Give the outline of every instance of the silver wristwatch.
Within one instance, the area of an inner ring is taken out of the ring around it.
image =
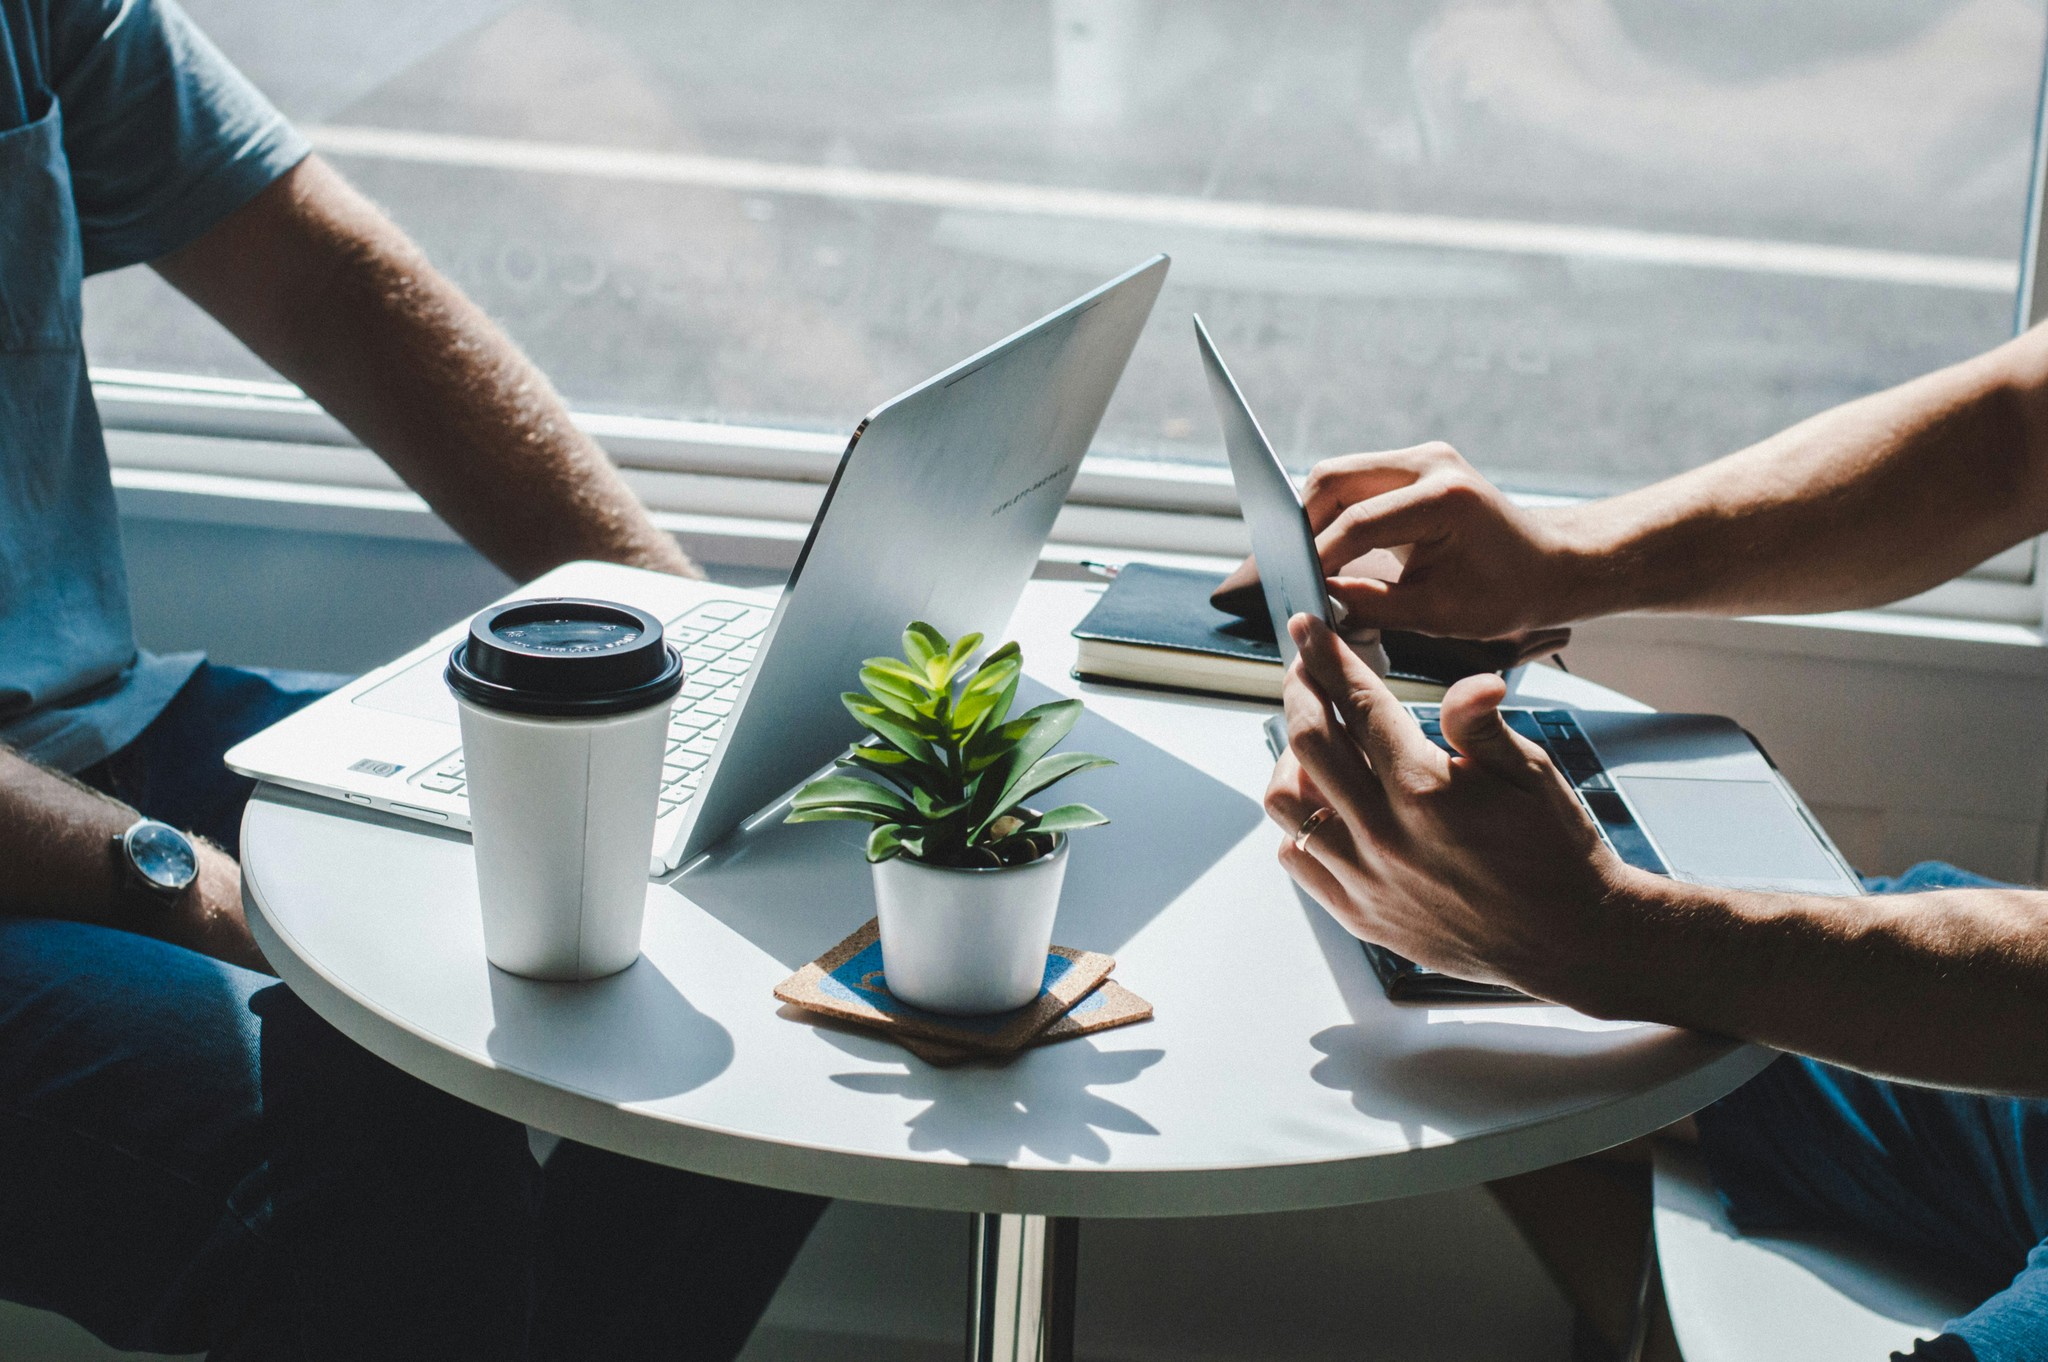
[[[144,817],[113,838],[113,854],[127,885],[167,904],[180,896],[196,880],[200,866],[193,842],[173,826]]]

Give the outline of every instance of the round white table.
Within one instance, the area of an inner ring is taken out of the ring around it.
[[[1081,684],[1070,679],[1074,626],[1101,588],[1034,582],[1011,625],[1038,690],[1086,697],[1090,709],[1067,744],[1120,762],[1062,785],[1115,820],[1076,836],[1055,939],[1116,956],[1116,978],[1155,1005],[1154,1021],[1025,1052],[1008,1064],[930,1067],[886,1040],[810,1024],[775,1002],[772,987],[874,914],[858,825],[761,821],[670,881],[650,883],[643,958],[617,977],[582,984],[535,983],[487,965],[467,837],[270,786],[257,791],[243,828],[245,894],[253,932],[280,975],[326,1020],[373,1052],[435,1086],[538,1129],[650,1161],[758,1184],[839,1197],[976,1213],[970,1358],[1035,1359],[1069,1356],[1076,1217],[1213,1215],[1341,1205],[1458,1187],[1564,1161],[1654,1131],[1733,1090],[1773,1057],[1754,1047],[1650,1025],[1604,1022],[1545,1005],[1398,1006],[1385,1000],[1358,946],[1291,884],[1274,859],[1280,836],[1258,803],[1271,765],[1260,726],[1270,707]],[[1517,698],[1589,709],[1642,709],[1624,697],[1549,668],[1527,669]]]

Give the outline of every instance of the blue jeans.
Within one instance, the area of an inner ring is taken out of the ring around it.
[[[0,1297],[64,1313],[116,1347],[241,1359],[731,1358],[740,1350],[824,1203],[658,1167],[564,1142],[542,1169],[531,1157],[523,1128],[416,1081],[341,1037],[274,980],[142,936],[66,922],[0,917]],[[137,743],[80,776],[232,848],[248,785],[219,765],[224,747],[318,696],[322,680],[205,666]]]
[[[1830,1230],[1847,1233],[1913,1261],[1984,1302],[1915,1350],[1914,1357],[1950,1362],[2027,1362],[2048,1358],[2048,1101],[1977,1096],[1883,1081],[1808,1059],[1787,1056],[1697,1118],[1703,1152],[1734,1222],[1745,1231]],[[1873,893],[1908,893],[1938,888],[2006,887],[1941,863],[1924,863],[1895,878],[1866,881]],[[2015,1036],[2012,1044],[2040,1044],[2043,1038]]]

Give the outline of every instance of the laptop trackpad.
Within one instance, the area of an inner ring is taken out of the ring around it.
[[[446,665],[446,655],[436,653],[420,660],[392,677],[355,697],[354,703],[365,707],[453,725],[459,722],[457,708],[443,678]]]
[[[1687,880],[1733,887],[1840,893],[1857,892],[1774,782],[1709,779],[1622,777],[1618,781],[1675,874]]]

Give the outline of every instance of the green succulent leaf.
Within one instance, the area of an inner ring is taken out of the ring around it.
[[[912,792],[912,801],[925,823],[940,822],[958,812],[966,806],[966,801],[960,798],[932,792],[920,787]]]
[[[1084,707],[1079,699],[1052,702],[1035,707],[1003,726],[1004,730],[1021,729],[1003,764],[1017,772],[1026,769],[1068,735],[1082,714]]]
[[[907,793],[922,789],[936,796],[958,797],[958,783],[942,768],[925,765],[894,747],[860,746],[838,759],[836,764],[843,768],[871,771],[900,787]]]
[[[870,833],[865,849],[867,861],[878,863],[903,853],[904,849],[901,837],[902,829],[897,824],[886,823],[877,826]]]
[[[913,728],[920,726],[929,716],[930,699],[909,693],[892,683],[872,677],[863,669],[860,678],[874,702],[897,715]]]
[[[1044,757],[1009,779],[993,802],[994,817],[1007,812],[1036,793],[1069,776],[1085,770],[1115,765],[1110,759],[1084,753],[1063,753]],[[991,816],[986,822],[995,821]]]
[[[947,667],[949,676],[957,672],[980,646],[985,636],[979,633],[970,633],[955,642],[947,654]]]
[[[966,747],[967,767],[968,772],[981,771],[1006,755],[1010,749],[1034,727],[1038,720],[1020,717],[984,726]]]
[[[894,767],[912,763],[913,759],[905,752],[897,748],[868,745],[862,745],[856,747],[838,761],[843,765],[858,764],[875,768]]]
[[[794,810],[785,816],[784,823],[794,824],[831,821],[860,821],[874,823],[885,823],[891,821],[892,815],[886,811],[870,806],[819,806],[800,810]]]
[[[1090,806],[1082,803],[1073,803],[1054,808],[1040,815],[1030,823],[1026,831],[1040,833],[1058,833],[1107,824],[1108,818]]]
[[[862,663],[861,672],[864,683],[871,672],[880,674],[898,683],[911,692],[927,699],[935,697],[936,693],[929,683],[926,675],[921,668],[913,668],[901,659],[878,657],[867,659]]]
[[[1067,700],[1036,707],[1000,729],[999,734],[1020,726],[1022,731],[1012,744],[997,750],[976,777],[967,815],[973,825],[972,839],[979,839],[993,820],[1010,809],[1019,797],[1011,793],[1025,773],[1072,728],[1083,708],[1079,700]]]
[[[1034,795],[1060,780],[1086,770],[1108,767],[1116,764],[1113,760],[1093,754],[1069,752],[1050,754],[1032,765],[1006,794],[1008,804],[1013,805]]]
[[[954,730],[969,740],[982,728],[1002,725],[1013,700],[1021,671],[1021,655],[1016,644],[1012,642],[1005,645],[986,660],[963,688],[952,710]]]
[[[935,659],[946,656],[950,650],[947,640],[933,627],[921,621],[915,621],[908,625],[903,636],[904,654],[910,664],[928,676],[931,664]]]
[[[867,696],[854,692],[842,693],[842,702],[856,721],[917,761],[935,765],[939,764],[928,742],[900,716],[889,711]]]
[[[899,813],[908,811],[912,804],[895,790],[855,776],[836,775],[821,777],[810,782],[793,797],[792,806],[799,811],[828,806],[871,807]]]

